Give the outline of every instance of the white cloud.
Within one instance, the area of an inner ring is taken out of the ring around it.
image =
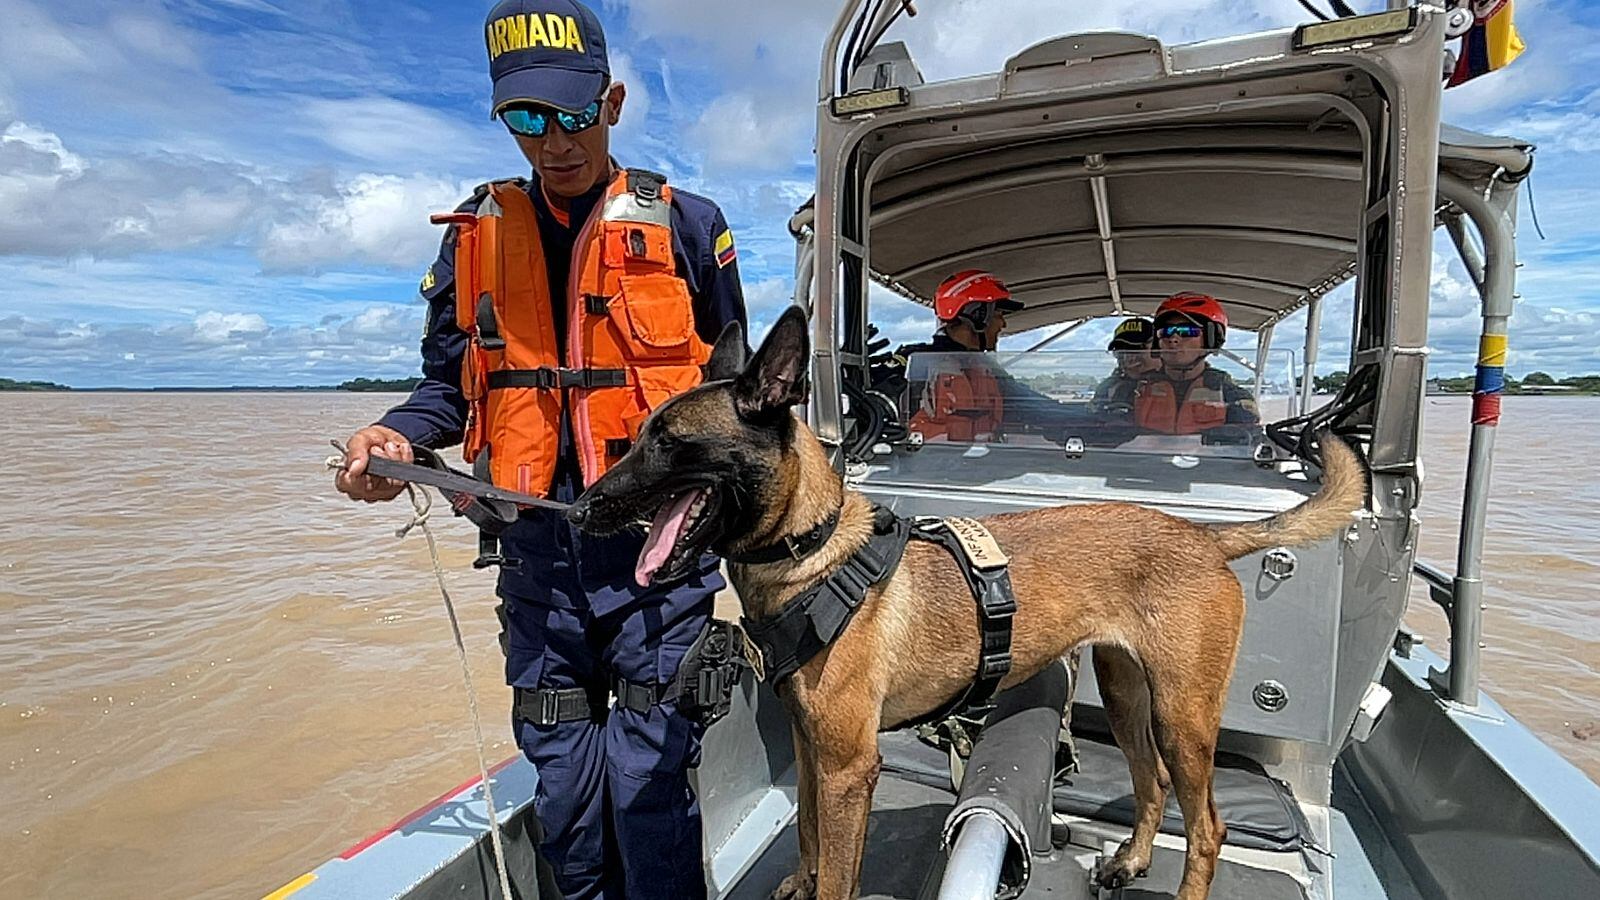
[[[18,315],[0,316],[0,369],[15,377],[64,381],[79,387],[108,386],[223,386],[237,384],[330,384],[358,376],[399,377],[416,374],[420,365],[416,347],[422,312],[419,306],[372,306],[348,320],[337,319],[313,325],[270,325],[261,315],[206,311],[188,322],[163,325],[125,325],[40,319]]]
[[[436,252],[440,231],[428,222],[429,213],[451,210],[471,190],[471,183],[426,176],[360,174],[342,179],[293,180],[243,164],[164,154],[101,161],[87,159],[69,150],[57,135],[22,123],[12,123],[0,136],[0,255],[73,256],[113,256],[220,244],[251,247],[266,268],[276,272],[307,271],[329,266],[371,264],[418,269]]]
[[[273,271],[302,271],[359,261],[419,269],[427,264],[437,251],[441,231],[429,223],[428,214],[452,210],[471,191],[471,183],[455,183],[439,178],[363,174],[334,186],[331,191],[295,198],[299,207],[268,227],[259,253],[264,266]]]
[[[612,139],[619,142],[638,140],[644,137],[648,130],[648,119],[653,106],[651,95],[646,83],[635,66],[632,56],[625,52],[611,50],[609,56],[612,80],[625,84],[627,90],[623,116],[612,130]]]
[[[1541,104],[1531,107],[1526,112],[1505,122],[1497,129],[1536,144],[1541,151],[1563,151],[1578,154],[1593,154],[1600,150],[1600,91],[1596,91],[1574,105]]]
[[[265,320],[259,314],[223,313],[208,311],[195,318],[192,327],[192,332],[195,339],[207,344],[220,344],[254,337],[264,334],[270,330]]]
[[[349,99],[314,99],[303,103],[302,111],[309,125],[317,126],[308,132],[331,147],[364,163],[414,167],[423,159],[432,158],[440,150],[456,156],[478,154],[479,139],[450,117],[427,107],[381,95]]]
[[[0,136],[0,254],[72,255],[78,253],[124,253],[145,250],[167,250],[214,242],[238,234],[265,199],[259,175],[239,165],[165,155],[97,163],[68,150],[58,135],[15,121]]]
[[[809,154],[812,117],[806,107],[787,110],[753,93],[739,92],[720,96],[711,102],[703,112],[693,132],[704,151],[704,176],[711,178],[728,169],[767,171],[788,171]]]

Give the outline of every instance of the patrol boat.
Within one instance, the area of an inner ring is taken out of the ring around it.
[[[1052,504],[1124,499],[1209,523],[1266,517],[1301,502],[1318,484],[1308,436],[1326,426],[1360,446],[1373,473],[1369,506],[1340,537],[1307,547],[1271,549],[1233,564],[1248,597],[1248,618],[1223,722],[1215,791],[1228,831],[1212,898],[1600,898],[1600,789],[1480,690],[1481,550],[1514,272],[1517,196],[1532,164],[1532,145],[1440,125],[1441,71],[1448,36],[1462,24],[1438,6],[1395,3],[1386,12],[1177,47],[1128,33],[1075,34],[1022,49],[994,75],[925,83],[906,45],[880,40],[908,3],[849,0],[827,38],[818,93],[816,199],[790,222],[798,245],[795,297],[815,323],[811,424],[852,484],[903,514],[977,515]],[[864,897],[1170,897],[1182,866],[1180,819],[1171,804],[1148,877],[1104,893],[1090,875],[1128,833],[1131,798],[1124,761],[1107,737],[1090,665],[1074,693],[1071,744],[1057,738],[1067,679],[1056,669],[1002,695],[985,721],[957,720],[934,732],[887,734],[860,884]],[[889,292],[926,304],[943,276],[966,267],[997,272],[1024,304],[1010,324],[1040,334],[1031,350],[987,357],[1062,408],[1020,410],[1003,440],[930,437],[916,430],[918,362],[899,397],[871,391],[868,325]],[[1217,437],[1126,435],[1086,398],[1114,364],[1103,352],[1054,351],[1055,342],[1093,319],[1150,313],[1163,297],[1186,289],[1224,298],[1232,334],[1255,332],[1258,350],[1210,357],[1252,390],[1265,425]],[[797,864],[792,750],[785,716],[770,689],[747,678],[728,717],[709,730],[698,777],[710,896],[765,898]],[[1482,298],[1482,351],[1458,552],[1452,570],[1415,557],[1423,476],[1418,453],[1434,231],[1445,231]],[[276,892],[273,897],[499,897],[481,785],[471,781]],[[530,800],[538,773],[518,757],[491,772],[513,888],[522,898],[557,896],[538,857]],[[1333,330],[1351,377],[1332,398],[1311,392],[1327,309],[1343,308],[1344,284],[1353,283],[1352,321]],[[1400,624],[1415,583],[1449,620],[1451,640],[1441,656]],[[1307,336],[1299,347],[1274,347],[1274,327],[1304,310]]]

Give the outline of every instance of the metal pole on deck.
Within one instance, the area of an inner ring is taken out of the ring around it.
[[[1321,296],[1313,296],[1308,300],[1306,329],[1304,349],[1304,364],[1299,413],[1303,415],[1309,412],[1311,400],[1314,390],[1315,369],[1320,339],[1321,311]]]
[[[952,848],[938,895],[938,900],[993,900],[1010,839],[999,817],[988,814],[975,815],[964,824]]]
[[[1482,554],[1495,436],[1501,410],[1508,321],[1514,306],[1515,251],[1514,242],[1514,199],[1502,208],[1490,204],[1483,194],[1457,178],[1441,173],[1438,186],[1440,195],[1456,205],[1476,224],[1483,243],[1481,262],[1458,219],[1455,226],[1448,228],[1479,288],[1483,309],[1472,409],[1472,428],[1465,483],[1457,568],[1453,583],[1449,684],[1450,699],[1466,707],[1478,706],[1483,609]]]
[[[1269,324],[1260,329],[1257,334],[1258,340],[1257,344],[1253,386],[1253,390],[1257,403],[1262,402],[1265,378],[1272,341],[1275,330],[1275,325]],[[1291,378],[1293,373],[1291,365]]]

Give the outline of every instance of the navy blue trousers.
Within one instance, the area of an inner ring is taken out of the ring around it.
[[[595,898],[704,898],[705,890],[700,810],[686,773],[699,762],[702,729],[668,701],[642,714],[614,705],[602,721],[579,720],[546,726],[513,720],[517,743],[540,775],[533,803],[545,835],[541,850],[567,900]],[[523,560],[519,574],[502,578],[506,625],[507,679],[511,686],[530,689],[584,687],[603,696],[613,678],[658,685],[671,681],[685,652],[707,625],[715,593],[724,586],[713,557],[707,557],[696,574],[673,584],[642,589],[633,584],[633,566],[643,539],[636,535],[596,540],[577,533],[562,522],[530,517],[511,533],[504,549]]]

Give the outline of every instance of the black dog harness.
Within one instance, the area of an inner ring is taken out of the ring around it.
[[[909,523],[883,507],[874,507],[874,536],[827,578],[786,602],[778,614],[760,621],[742,618],[740,622],[756,651],[753,661],[758,668],[757,676],[777,685],[837,639],[861,604],[870,588],[890,577],[898,565],[910,533]],[[837,512],[826,521],[821,541],[814,538],[818,528],[797,540],[772,545],[789,549],[782,557],[804,558],[793,551],[804,548],[806,556],[822,545],[837,523]],[[775,561],[769,549],[728,559],[740,563]]]
[[[760,621],[742,619],[741,623],[750,641],[758,677],[778,685],[837,639],[872,588],[894,574],[909,538],[938,543],[953,555],[976,601],[981,642],[978,668],[973,684],[952,702],[917,721],[937,721],[960,710],[986,704],[1011,667],[1011,633],[1016,604],[1005,557],[983,526],[971,519],[925,517],[908,520],[881,506],[874,506],[874,536],[825,580],[788,600],[777,614]],[[837,513],[805,535],[731,560],[742,563],[799,559],[821,546],[837,524]]]

